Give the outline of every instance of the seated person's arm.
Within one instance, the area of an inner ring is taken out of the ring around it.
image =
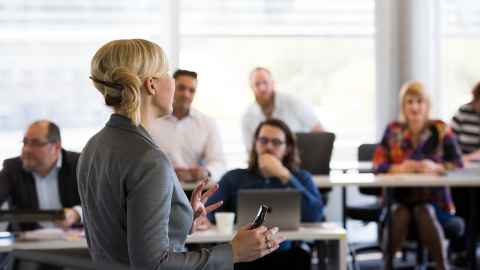
[[[180,167],[175,167],[175,172],[180,182],[192,182],[193,180],[194,179],[191,171],[190,168]]]
[[[320,195],[313,182],[311,175],[309,174],[302,175],[304,179],[299,179],[288,170],[281,162],[278,158],[270,154],[264,154],[260,156],[258,161],[260,170],[265,177],[277,177],[285,185],[296,189],[302,193],[302,209],[308,209],[306,216],[309,221],[317,221],[321,219],[323,204]]]
[[[218,211],[219,212],[224,211],[233,212],[237,209],[233,209],[231,201],[236,200],[233,196],[229,182],[229,179],[232,173],[228,172],[221,178],[218,184],[219,186],[218,190],[207,200],[206,206],[211,205],[219,201],[223,201],[223,203],[218,209],[207,214],[208,220],[213,223],[215,222],[214,213]]]
[[[460,147],[456,138],[452,130],[448,128],[443,139],[443,165],[445,170],[451,170],[464,167],[464,165]],[[479,154],[480,156],[480,151]]]
[[[414,160],[405,160],[401,163],[397,164],[393,163],[390,157],[391,153],[389,142],[390,136],[392,136],[392,131],[389,126],[385,131],[381,141],[376,147],[372,161],[375,173],[414,173],[418,171],[420,167],[419,162]]]
[[[435,164],[431,164],[426,160],[422,161],[410,160],[409,161],[408,159],[399,164],[392,164],[389,169],[387,173],[408,173],[425,172],[421,170],[433,170],[436,168]]]
[[[208,172],[210,177],[212,181],[218,182],[222,176],[225,171],[226,165],[225,157],[222,145],[222,142],[220,134],[216,125],[213,121],[209,126],[210,130],[207,142],[205,146],[205,153],[204,155],[205,167]]]
[[[468,154],[463,155],[463,161],[466,162],[475,161],[480,160],[480,149],[478,149]]]
[[[324,132],[325,130],[315,113],[315,112],[311,104],[303,101],[295,104],[294,105],[296,109],[295,110],[300,114],[299,116],[302,120],[304,124],[304,125],[309,128],[306,130],[310,130],[310,132]]]
[[[11,176],[8,165],[6,161],[4,161],[2,170],[0,172],[0,205],[1,205],[7,200],[10,195],[12,186],[13,176]]]
[[[302,222],[318,222],[322,220],[323,214],[324,205],[319,192],[314,182],[311,174],[305,171],[303,171],[298,174],[298,178],[293,176],[289,183],[289,185],[300,191],[302,194],[301,209],[302,215]]]

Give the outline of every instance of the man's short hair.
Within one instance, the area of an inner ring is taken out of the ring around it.
[[[176,79],[180,76],[188,76],[196,80],[197,78],[197,73],[193,71],[178,69],[178,71],[177,69],[173,75],[173,78]]]
[[[59,127],[54,123],[48,120],[41,120],[33,122],[32,125],[44,124],[45,122],[47,125],[47,141],[49,142],[60,143],[61,141],[61,136]]]
[[[269,75],[270,79],[273,79],[271,71],[267,68],[266,67],[258,66],[256,67],[251,71],[249,75],[249,79],[252,80],[252,77],[254,73],[259,71],[263,71],[267,73]]]

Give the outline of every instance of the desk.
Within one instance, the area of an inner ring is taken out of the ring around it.
[[[354,173],[348,173],[346,174],[318,175],[314,176],[314,182],[319,187],[351,186],[368,187],[420,187],[447,186],[470,187],[480,187],[480,175],[476,176],[472,175],[440,176],[432,175],[410,174],[402,174],[376,175],[369,173],[362,174]]]
[[[329,187],[338,186],[342,187],[349,186],[374,187],[379,187],[386,188],[385,196],[385,200],[387,207],[387,215],[390,210],[391,202],[390,188],[397,187],[433,187],[437,186],[476,187],[480,187],[480,175],[455,173],[447,176],[411,174],[394,174],[384,175],[362,174],[346,174],[318,175],[314,177],[315,184],[320,187]],[[470,218],[471,222],[467,225],[471,233],[476,234],[477,230],[476,225],[476,210],[475,208],[477,200],[473,188],[469,194],[470,214]],[[476,237],[469,237],[468,252],[469,269],[476,269]],[[343,195],[342,202],[344,208],[346,203]]]
[[[335,257],[338,258],[338,265],[331,269],[336,269],[347,270],[347,246],[346,231],[338,225],[333,223],[304,223],[297,231],[281,231],[277,234],[283,235],[288,240],[300,240],[304,241],[327,240],[338,241],[338,249]],[[235,233],[222,233],[213,228],[209,230],[200,232],[189,235],[186,242],[191,244],[194,243],[208,243],[227,242],[233,239]]]
[[[16,241],[9,239],[0,239],[0,252],[10,252],[14,250],[44,250],[67,249],[88,249],[87,243],[85,239],[75,240],[64,240],[60,239],[56,240],[47,240],[25,241]]]
[[[356,171],[362,173],[369,173],[373,172],[373,163],[370,161],[331,161],[330,164],[330,169],[334,171],[340,171],[345,173],[351,171]]]
[[[347,264],[346,260],[347,256],[347,246],[346,231],[341,227],[333,223],[306,223],[301,225],[300,229],[296,231],[280,231],[279,234],[284,236],[288,240],[294,240],[313,241],[317,240],[334,241],[338,242],[338,248],[334,257],[337,259],[338,264],[331,269],[336,269],[347,270]],[[52,234],[49,239],[22,241],[16,241],[12,238],[6,238],[0,239],[0,252],[10,252],[14,250],[44,250],[67,249],[88,249],[87,241],[84,238],[69,240],[65,238],[65,234]],[[189,244],[206,243],[227,242],[232,240],[234,236],[234,232],[225,234],[218,231],[214,228],[206,231],[197,232],[188,236],[186,243]],[[42,235],[41,233],[36,235]]]

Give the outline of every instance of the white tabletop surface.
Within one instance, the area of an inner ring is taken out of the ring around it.
[[[314,176],[315,184],[320,187],[345,186],[385,187],[406,187],[429,186],[452,186],[475,187],[480,186],[480,175],[466,174],[459,174],[448,176],[429,175],[419,174],[390,174],[376,175],[368,173],[366,174],[349,173],[345,174],[319,175]]]
[[[339,225],[332,223],[304,223],[298,230],[292,231],[279,231],[278,234],[284,236],[288,240],[302,240],[306,241],[321,240],[345,240],[346,236],[346,231]],[[214,228],[204,231],[197,232],[188,236],[187,243],[202,243],[223,242],[227,242],[233,239],[235,232],[227,233],[223,233],[219,231],[214,227]]]
[[[14,241],[13,238],[4,238],[0,239],[0,252],[7,252],[16,249],[33,249],[37,250],[48,249],[63,249],[84,248],[88,248],[85,238],[70,238],[63,234],[50,235],[47,237],[41,236],[39,237],[35,236],[28,237],[30,239],[19,241]],[[320,240],[346,240],[346,231],[339,225],[332,223],[304,223],[297,231],[279,231],[278,234],[285,236],[286,239],[291,240],[303,240],[307,241]],[[232,240],[234,236],[234,232],[230,233],[221,233],[214,227],[206,231],[197,232],[188,236],[187,243],[202,243],[225,242]]]

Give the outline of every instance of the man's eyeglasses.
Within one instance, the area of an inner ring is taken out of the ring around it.
[[[30,145],[28,146],[39,148],[45,146],[51,142],[47,141],[42,141],[35,139],[30,140],[25,138],[22,141],[23,145],[25,146]]]
[[[266,145],[271,142],[274,147],[278,147],[284,144],[285,144],[285,142],[279,139],[275,138],[271,139],[266,137],[260,137],[256,140],[262,145]]]

